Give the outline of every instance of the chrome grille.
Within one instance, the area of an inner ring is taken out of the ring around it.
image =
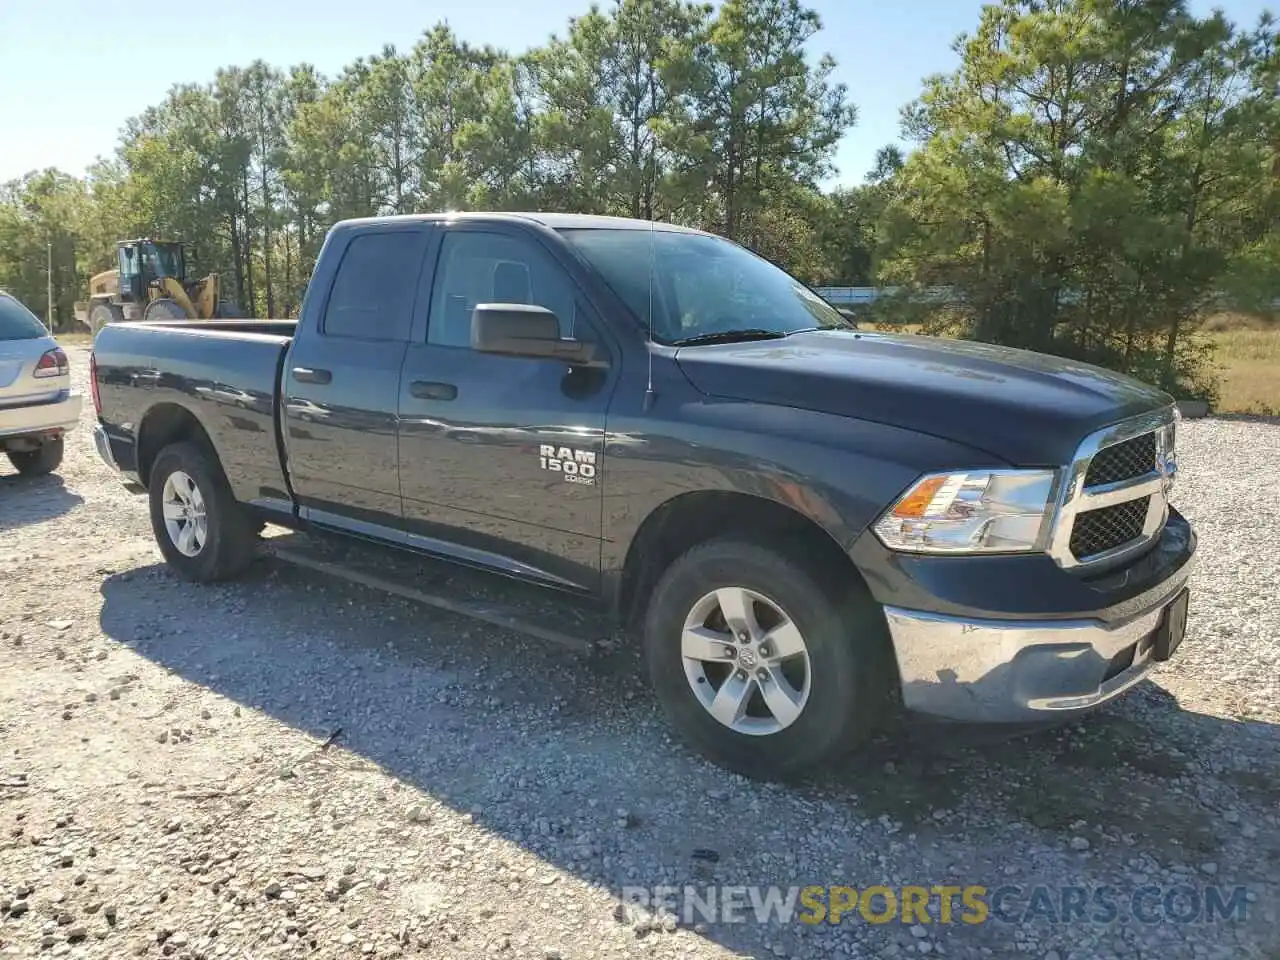
[[[1150,496],[1076,514],[1070,540],[1070,548],[1073,556],[1078,560],[1084,560],[1122,546],[1140,537],[1142,533],[1150,503]]]
[[[1157,433],[1153,431],[1100,450],[1092,459],[1085,480],[1085,488],[1109,484],[1144,476],[1157,470]]]
[[[1048,551],[1060,566],[1090,568],[1117,563],[1143,549],[1159,535],[1168,516],[1168,496],[1176,469],[1175,438],[1177,414],[1173,406],[1098,430],[1082,442],[1064,474]]]

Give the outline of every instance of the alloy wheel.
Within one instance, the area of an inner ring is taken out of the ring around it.
[[[812,674],[807,644],[797,625],[780,605],[762,594],[742,587],[719,587],[695,603],[686,618],[681,637],[681,652],[687,680],[699,703],[719,722],[739,733],[761,737],[779,732],[798,720],[810,693]]]
[[[166,531],[171,541],[179,552],[188,557],[195,557],[200,553],[208,539],[208,525],[204,498],[191,476],[179,469],[167,476],[162,493],[162,508]]]

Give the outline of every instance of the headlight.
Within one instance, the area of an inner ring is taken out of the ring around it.
[[[925,475],[919,480],[879,519],[874,528],[879,539],[891,549],[923,553],[987,553],[1026,552],[1046,549],[1055,481],[1055,471],[994,470]]]

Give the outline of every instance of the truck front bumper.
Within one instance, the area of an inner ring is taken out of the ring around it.
[[[0,409],[0,440],[22,437],[36,437],[47,434],[69,432],[78,425],[82,407],[82,395],[66,390],[51,401]]]
[[[904,708],[914,712],[955,721],[1014,724],[1063,719],[1085,713],[1128,690],[1173,653],[1185,629],[1186,593],[1127,622],[1111,625],[1089,620],[1000,622],[959,619],[890,607],[885,609],[900,672]]]
[[[1194,566],[1195,535],[1187,521],[1172,510],[1166,529],[1150,551],[1127,567],[1088,579],[1061,570],[1047,558],[912,558],[889,563],[867,581],[883,604],[900,677],[902,706],[911,713],[954,722],[1029,725],[1066,720],[1090,711],[1130,689],[1174,653],[1185,629],[1189,577]],[[908,597],[912,604],[885,602]]]

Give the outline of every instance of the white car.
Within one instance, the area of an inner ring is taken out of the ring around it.
[[[82,404],[82,396],[72,391],[68,361],[65,353],[37,318],[14,297],[0,290],[0,447],[21,475],[47,474],[58,468],[63,458],[64,435],[78,425]]]

